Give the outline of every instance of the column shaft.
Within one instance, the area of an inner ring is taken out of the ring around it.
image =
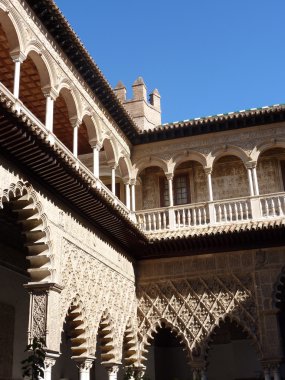
[[[211,173],[207,173],[207,179],[208,195],[210,203],[212,200],[213,202],[213,197],[212,182]]]
[[[54,105],[54,101],[50,95],[47,95],[46,98],[46,112],[45,125],[48,130],[52,132],[53,132],[53,121]]]
[[[14,82],[13,93],[14,97],[18,99],[19,98],[20,84],[20,77],[21,65],[21,61],[17,59],[17,60],[13,61],[15,62],[14,77]]]
[[[174,204],[173,195],[173,179],[171,178],[168,179],[169,196],[169,205],[171,208]]]
[[[75,126],[73,129],[73,154],[76,158],[78,155],[78,126]]]
[[[253,196],[254,194],[253,182],[252,177],[252,172],[251,168],[247,168],[248,179],[250,192],[250,196]]]
[[[257,176],[256,167],[254,167],[252,168],[253,184],[255,195],[259,195],[259,188]]]
[[[125,185],[126,201],[126,206],[129,210],[130,208],[130,187],[129,183],[126,183]]]
[[[136,211],[136,203],[135,188],[135,184],[131,184],[131,211],[134,211],[132,212]]]
[[[116,172],[116,167],[112,167],[112,174],[111,172],[112,182],[111,186],[112,192],[115,196],[116,194],[116,174],[115,170]]]
[[[98,147],[94,146],[93,149],[93,173],[96,178],[99,178],[99,170],[100,160],[99,162],[100,151]]]

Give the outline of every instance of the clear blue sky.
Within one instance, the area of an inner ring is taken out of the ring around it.
[[[285,102],[285,0],[133,0],[56,0],[58,5],[112,86],[122,79],[128,90],[128,98],[131,98],[131,85],[138,76],[143,76],[149,92],[157,87],[162,97],[163,123],[268,105]]]

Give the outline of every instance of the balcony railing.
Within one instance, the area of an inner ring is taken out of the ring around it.
[[[178,229],[190,228],[219,225],[227,223],[235,223],[281,217],[285,214],[285,193],[278,193],[216,201],[204,203],[190,204],[164,208],[160,208],[148,210],[141,210],[136,212],[138,223],[141,229],[150,233]]]

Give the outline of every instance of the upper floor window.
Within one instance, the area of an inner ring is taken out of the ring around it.
[[[186,204],[191,202],[190,197],[189,178],[188,174],[181,174],[175,176],[173,180],[173,197],[174,205]],[[169,198],[169,193],[168,180],[164,177],[160,177],[160,207],[168,207],[170,203]]]

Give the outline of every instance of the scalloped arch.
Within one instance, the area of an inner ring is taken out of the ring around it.
[[[30,262],[30,267],[28,271],[31,277],[31,282],[39,282],[54,281],[56,274],[53,265],[52,243],[50,229],[47,216],[44,214],[42,205],[39,201],[36,193],[30,184],[19,181],[19,182],[11,184],[8,189],[3,190],[0,196],[0,207],[3,208],[5,203],[11,203],[13,212],[17,213],[17,222],[21,224],[22,228],[22,232],[25,236],[25,245],[29,253],[27,258]]]
[[[123,343],[123,357],[125,362],[125,366],[129,366],[138,365],[139,361],[138,344],[138,339],[136,331],[132,323],[131,318],[129,318],[127,322],[126,326],[124,330]]]
[[[94,343],[93,348],[94,354],[96,350],[96,346],[95,342],[98,340],[100,344],[101,354],[101,359],[102,363],[112,363],[118,361],[118,351],[115,346],[114,329],[112,320],[109,311],[106,309],[102,314],[99,323],[96,335],[97,339],[93,339]]]
[[[141,335],[141,348],[140,353],[141,351],[140,360],[140,364],[144,364],[147,360],[145,355],[146,355],[148,351],[147,347],[151,345],[150,340],[151,342],[154,338],[153,334],[157,334],[159,328],[164,328],[164,324],[166,328],[170,328],[171,331],[174,335],[179,341],[182,346],[184,346],[188,358],[191,359],[192,356],[191,351],[188,340],[187,339],[182,331],[170,321],[166,318],[161,318],[157,320],[156,320],[154,324],[149,328],[147,332],[143,337]]]

